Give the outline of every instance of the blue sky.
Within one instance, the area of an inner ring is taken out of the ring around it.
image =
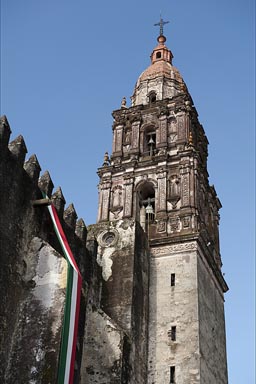
[[[189,89],[210,143],[208,167],[210,182],[214,184],[222,204],[220,229],[223,270],[230,289],[226,296],[226,321],[229,379],[230,384],[254,384],[254,349],[255,277],[254,256],[255,211],[255,11],[254,0],[188,0],[130,1],[40,0],[1,0],[1,114],[6,114],[12,129],[12,140],[20,134],[24,136],[29,156],[35,153],[41,165],[42,171],[49,170],[55,186],[61,186],[68,205],[73,201],[79,217],[83,217],[87,224],[95,223],[97,207],[97,167],[101,165],[105,150],[111,152],[112,130],[112,110],[119,109],[123,95],[129,100],[138,76],[150,64],[149,57],[156,44],[158,29],[152,25],[159,20],[160,11],[170,23],[164,28],[168,46],[174,54],[173,63],[180,71]]]

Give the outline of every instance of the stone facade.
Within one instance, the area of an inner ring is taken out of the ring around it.
[[[34,154],[25,162],[26,146],[21,136],[9,143],[11,131],[7,119],[3,116],[0,121],[0,265],[1,340],[0,345],[0,381],[9,384],[17,382],[41,384],[56,383],[65,298],[67,267],[46,208],[43,204],[34,206],[33,201],[42,199],[42,192],[46,193],[56,208],[71,248],[80,269],[83,281],[74,380],[74,384],[171,384],[228,384],[227,376],[224,309],[224,294],[228,288],[221,272],[222,264],[219,245],[219,210],[221,206],[214,187],[209,185],[207,169],[207,139],[191,97],[179,72],[172,64],[172,53],[165,44],[166,38],[161,34],[151,56],[151,64],[138,79],[132,98],[132,105],[128,108],[124,98],[120,109],[113,111],[113,144],[111,158],[106,152],[103,165],[99,169],[99,202],[97,223],[86,228],[82,219],[78,220],[73,204],[65,208],[65,199],[60,188],[53,193],[53,184],[48,171],[39,178],[40,166]]]

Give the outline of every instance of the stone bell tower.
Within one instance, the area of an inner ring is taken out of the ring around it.
[[[214,187],[209,185],[207,167],[208,141],[203,128],[199,122],[197,112],[182,76],[172,63],[173,55],[166,45],[166,40],[161,27],[158,42],[151,55],[151,64],[138,78],[131,100],[131,106],[127,107],[125,97],[120,109],[113,111],[113,145],[111,158],[106,153],[103,165],[98,171],[100,179],[99,194],[98,225],[106,228],[99,234],[102,246],[119,247],[120,256],[127,243],[117,243],[114,239],[126,221],[139,223],[148,240],[143,246],[149,258],[149,267],[142,271],[143,285],[136,284],[136,263],[129,273],[132,289],[122,294],[123,272],[132,256],[130,249],[115,273],[115,265],[118,261],[118,251],[115,258],[108,256],[105,261],[110,266],[109,275],[104,279],[114,293],[115,298],[106,299],[104,309],[130,332],[137,323],[129,320],[136,304],[135,296],[143,289],[141,303],[144,313],[140,345],[143,350],[140,360],[147,361],[144,369],[133,383],[164,384],[174,383],[181,384],[227,384],[226,346],[223,295],[228,289],[221,270],[222,265],[219,246],[219,210],[221,206]],[[127,240],[132,242],[135,250],[138,235]],[[120,290],[115,284],[115,280],[120,284]],[[113,224],[116,230],[108,230]],[[133,340],[136,345],[136,331]],[[160,27],[164,24],[161,18]]]

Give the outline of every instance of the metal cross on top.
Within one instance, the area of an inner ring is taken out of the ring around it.
[[[160,22],[154,24],[154,26],[160,26],[160,36],[163,36],[163,27],[164,25],[169,23],[169,21],[164,21],[161,16],[160,14]]]

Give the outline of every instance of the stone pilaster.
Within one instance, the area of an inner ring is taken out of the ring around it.
[[[139,135],[140,121],[134,121],[132,125],[132,146],[130,152],[134,153],[139,152]]]
[[[133,190],[133,185],[134,181],[133,177],[129,176],[126,176],[124,179],[124,217],[131,217],[132,215],[132,208]]]
[[[182,207],[185,207],[190,205],[190,169],[188,164],[182,166],[180,173],[181,173],[181,203]]]
[[[167,116],[165,115],[159,117],[159,142],[157,146],[158,147],[166,147],[167,145]]]
[[[167,172],[163,170],[161,170],[157,173],[158,189],[158,204],[157,211],[160,212],[166,212],[166,207],[167,195],[166,197],[167,185],[166,178]]]
[[[111,182],[109,181],[105,182],[103,182],[100,186],[100,212],[99,216],[100,216],[99,220],[102,221],[107,221],[109,218],[109,212],[110,194]]]
[[[177,125],[178,141],[181,142],[185,142],[187,139],[187,130],[186,117],[184,113],[182,114],[177,115]]]
[[[118,155],[116,156],[120,156],[122,153],[122,149],[123,131],[123,125],[117,125],[114,129],[113,146],[113,156]]]

